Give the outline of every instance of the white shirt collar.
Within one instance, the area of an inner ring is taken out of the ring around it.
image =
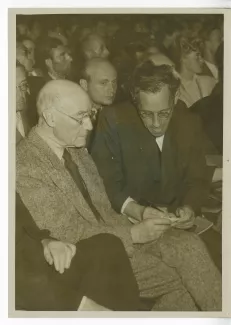
[[[162,152],[164,137],[164,135],[163,135],[159,137],[156,137],[156,142],[161,152]]]

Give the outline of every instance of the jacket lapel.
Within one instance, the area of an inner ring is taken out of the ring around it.
[[[39,136],[33,129],[29,135],[29,140],[33,142],[36,147],[40,150],[42,160],[47,164],[47,172],[51,178],[53,182],[58,189],[62,191],[66,198],[68,198],[71,204],[73,204],[80,215],[86,220],[92,223],[92,222],[97,223],[96,219],[84,198],[81,193],[76,184],[62,162],[45,142]]]
[[[19,132],[17,128],[16,129],[16,144],[18,144],[23,138],[23,137],[20,132]]]
[[[172,128],[170,123],[168,130],[165,134],[162,151],[161,158],[161,181],[162,193],[167,195],[167,193],[172,192],[170,188],[175,188],[177,180],[177,149]]]

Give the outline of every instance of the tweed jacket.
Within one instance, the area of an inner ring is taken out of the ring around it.
[[[31,130],[28,136],[20,142],[17,148],[16,169],[16,189],[39,228],[49,230],[52,237],[74,243],[100,233],[111,233],[121,238],[128,252],[131,252],[132,242],[130,231],[131,226],[128,220],[123,216],[118,216],[111,207],[110,203],[106,195],[103,184],[95,166],[90,156],[84,148],[80,149],[73,148],[69,150],[73,159],[77,165],[91,197],[92,201],[104,220],[99,223],[96,219],[73,179],[62,163],[49,147],[37,133],[36,127]]]

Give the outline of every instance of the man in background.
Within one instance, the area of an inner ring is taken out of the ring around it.
[[[100,58],[95,58],[86,62],[81,74],[81,77],[79,82],[81,87],[87,92],[92,102],[91,118],[93,125],[93,129],[91,133],[89,139],[88,146],[89,152],[91,149],[91,145],[94,138],[94,132],[95,132],[99,115],[103,107],[107,107],[113,103],[116,95],[117,85],[117,72],[113,66],[108,60]]]
[[[33,121],[33,127],[38,121],[38,116],[36,110],[36,99],[40,90],[45,84],[47,82],[51,80],[67,79],[70,77],[72,60],[69,49],[63,45],[61,41],[57,39],[50,37],[47,37],[40,39],[36,46],[35,58],[36,66],[42,73],[42,76],[33,76],[28,78],[28,80],[30,91],[29,103],[31,118]]]

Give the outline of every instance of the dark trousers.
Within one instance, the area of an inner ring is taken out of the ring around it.
[[[16,251],[16,309],[21,310],[44,311],[60,311],[77,310],[80,303],[84,295],[107,308],[113,310],[123,311],[139,309],[139,293],[135,278],[133,274],[131,266],[123,245],[121,241],[113,235],[105,234],[100,234],[79,242],[76,246],[76,254],[72,260],[70,268],[60,275],[56,270],[53,265],[51,267],[45,260],[41,242],[28,238],[28,243],[24,242],[23,249]]]

